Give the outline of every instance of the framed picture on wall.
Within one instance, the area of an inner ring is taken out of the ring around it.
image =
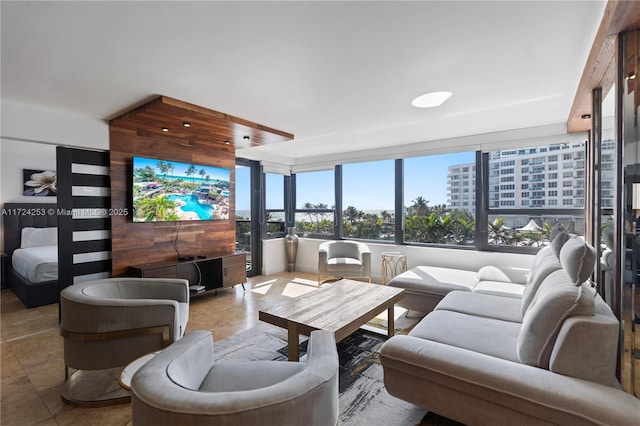
[[[28,196],[57,196],[57,175],[56,171],[46,170],[41,170],[23,169],[23,195]]]

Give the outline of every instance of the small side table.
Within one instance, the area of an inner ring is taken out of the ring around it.
[[[383,252],[381,255],[382,260],[381,263],[381,270],[382,284],[385,285],[393,278],[399,274],[407,271],[407,257],[405,254],[398,252]]]

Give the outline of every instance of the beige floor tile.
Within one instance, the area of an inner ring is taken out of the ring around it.
[[[131,419],[130,403],[98,408],[75,408],[63,403],[60,398],[60,389],[64,382],[63,345],[58,326],[58,304],[27,310],[10,290],[0,290],[0,330],[2,337],[0,345],[1,378],[0,382],[1,410],[0,425],[25,425],[29,424],[50,425],[126,425]],[[316,274],[294,273],[285,273],[272,276],[262,276],[249,279],[245,291],[239,286],[192,299],[187,331],[202,329],[212,331],[217,341],[264,323],[258,320],[258,310],[263,307],[286,300],[314,286]],[[623,383],[627,389],[630,381],[629,372],[631,355],[628,347],[623,370],[627,375]],[[640,359],[636,371],[637,384],[640,388]],[[424,421],[421,426],[439,424],[429,421]],[[640,348],[640,331],[637,343]]]

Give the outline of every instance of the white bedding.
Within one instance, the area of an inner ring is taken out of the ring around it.
[[[15,249],[12,258],[13,269],[21,275],[31,282],[37,283],[47,281],[56,280],[58,277],[58,255],[57,246],[45,246]]]

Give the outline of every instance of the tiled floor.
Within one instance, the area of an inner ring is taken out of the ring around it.
[[[0,425],[126,425],[130,420],[130,403],[100,408],[73,408],[63,403],[60,398],[59,389],[64,382],[63,348],[58,326],[58,304],[27,310],[10,290],[5,289],[1,291],[0,319],[1,343]],[[258,325],[258,311],[261,306],[270,305],[305,292],[316,285],[315,274],[295,273],[284,273],[273,276],[250,277],[244,292],[241,286],[192,299],[187,330],[206,329],[213,331],[216,341]],[[623,371],[629,372],[629,355],[628,351]],[[440,424],[426,420],[419,426]]]
[[[63,343],[59,333],[57,304],[27,310],[9,289],[3,289],[1,293],[0,318],[1,340],[0,344],[1,358],[1,402],[0,425],[126,425],[130,419],[130,403],[100,408],[72,408],[61,401],[59,391],[64,382]],[[258,325],[258,311],[261,306],[275,303],[316,286],[315,274],[285,274],[271,277],[265,276],[250,278],[244,292],[241,286],[211,294],[192,298],[187,332],[198,329],[212,330],[216,341]],[[301,284],[294,286],[286,285],[295,278]]]

